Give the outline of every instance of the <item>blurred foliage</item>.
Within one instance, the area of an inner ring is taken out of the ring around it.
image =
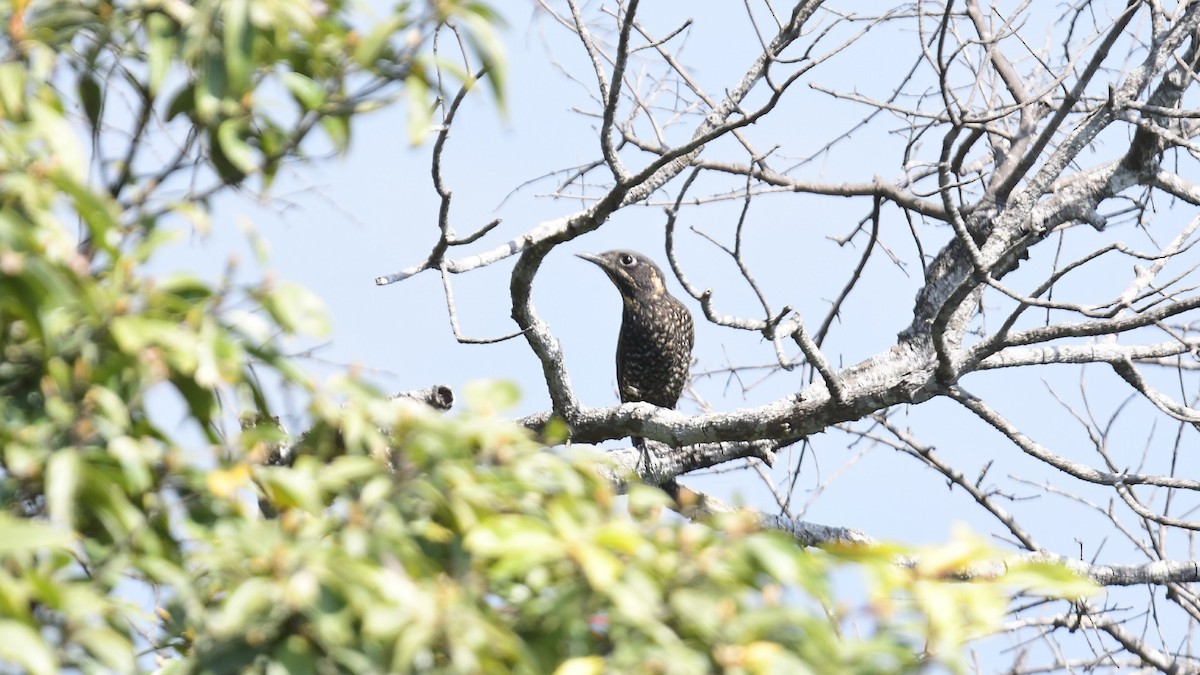
[[[138,206],[177,172],[191,176],[199,169],[215,171],[216,184],[196,192],[205,196],[256,174],[267,187],[282,164],[305,155],[305,142],[314,130],[321,130],[329,147],[342,154],[350,147],[352,118],[408,97],[410,140],[420,142],[430,129],[439,84],[470,83],[481,72],[503,107],[504,58],[497,32],[502,19],[485,3],[457,0],[394,3],[390,8],[336,0],[150,0],[134,2],[63,0],[7,0],[0,3],[10,70],[0,80],[0,101],[6,117],[27,115],[49,122],[35,110],[22,110],[23,95],[34,94],[30,108],[46,106],[63,111],[62,92],[70,92],[72,119],[83,125],[98,145],[116,136],[116,145],[132,147],[133,152],[96,153],[110,193]],[[444,58],[430,48],[434,32],[450,26],[468,50],[455,59]],[[152,160],[143,158],[146,144],[155,146]],[[33,81],[22,81],[21,72],[35,76]]]
[[[939,566],[897,567],[895,549],[807,552],[779,534],[759,532],[744,515],[696,525],[662,517],[664,496],[644,487],[621,501],[590,467],[596,459],[554,454],[498,415],[517,397],[511,385],[482,382],[469,388],[465,412],[445,417],[408,400],[390,400],[351,376],[318,384],[281,353],[282,339],[327,330],[317,299],[286,284],[213,284],[182,274],[151,278],[145,268],[180,222],[202,222],[207,211],[205,190],[147,207],[170,172],[157,167],[147,172],[99,151],[116,137],[127,144],[118,157],[133,158],[153,126],[184,123],[185,138],[205,140],[173,168],[216,177],[220,188],[303,156],[301,140],[319,125],[338,150],[347,148],[351,117],[389,99],[376,95],[387,82],[430,97],[426,41],[439,24],[453,22],[497,86],[502,83],[495,14],[478,2],[404,4],[366,28],[354,28],[341,2],[250,0],[188,3],[164,0],[144,3],[0,3],[11,57],[0,66],[0,575],[0,667],[31,672],[130,672],[158,666],[170,672],[702,672],[904,672],[934,660],[953,667],[961,642],[994,626],[1014,584],[1081,593],[1055,570],[1025,569],[1020,578],[968,585],[945,580],[947,569],[996,554],[966,539],[922,554]],[[264,466],[269,451],[289,441],[278,425],[236,423],[273,417],[263,373],[308,394],[311,428],[301,438],[294,467]],[[872,591],[860,608],[848,609],[832,597],[830,574],[841,566],[866,572]],[[113,91],[142,93],[147,121],[123,136],[109,114]],[[286,119],[261,100],[273,81],[291,94],[295,107]],[[153,400],[177,403],[187,424],[152,415]],[[262,517],[256,496],[279,516]]]

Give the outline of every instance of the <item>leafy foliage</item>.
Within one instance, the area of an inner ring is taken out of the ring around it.
[[[437,27],[451,24],[465,39],[497,95],[504,81],[503,51],[494,30],[501,20],[486,4],[474,2],[398,3],[368,26],[350,2],[294,0],[207,0],[199,2],[81,2],[77,0],[51,0],[39,3],[7,2],[1,5],[12,53],[75,91],[88,128],[98,147],[120,126],[133,138],[129,154],[112,160],[96,156],[113,174],[107,187],[115,195],[138,185],[150,193],[175,173],[212,169],[218,180],[214,188],[241,183],[249,175],[259,174],[267,187],[282,163],[303,155],[303,143],[318,127],[334,150],[342,154],[349,148],[352,117],[394,102],[407,88],[413,142],[427,134],[436,88],[431,80],[435,66],[468,82],[473,75],[425,50]],[[141,147],[160,127],[177,132],[172,141],[182,150],[175,159],[137,176]],[[0,82],[5,100],[19,101],[20,83]],[[47,88],[41,101],[52,104],[57,95]],[[138,112],[128,121],[128,107]]]
[[[895,567],[893,550],[810,553],[736,515],[707,525],[664,520],[662,494],[638,488],[623,503],[592,469],[594,458],[556,455],[496,414],[516,399],[508,385],[481,384],[470,391],[468,411],[448,418],[411,402],[389,399],[349,376],[321,386],[280,353],[288,335],[326,330],[318,303],[303,290],[284,285],[214,285],[183,274],[151,279],[144,270],[169,237],[160,220],[205,212],[203,194],[147,210],[154,181],[167,178],[92,157],[116,182],[93,184],[58,83],[74,74],[81,108],[98,147],[114,76],[145,92],[147,115],[186,119],[190,138],[206,138],[208,151],[194,155],[226,184],[299,155],[300,140],[319,122],[340,150],[348,144],[349,119],[375,98],[349,89],[360,77],[412,83],[425,63],[418,49],[431,26],[459,17],[492,75],[499,71],[491,10],[476,3],[438,2],[432,19],[402,4],[392,17],[362,32],[346,26],[341,3],[233,0],[229,2],[5,4],[2,12],[20,59],[0,65],[0,460],[0,660],[36,674],[68,668],[130,672],[157,660],[170,672],[346,672],[447,670],[461,672],[731,671],[896,672],[914,668],[929,656],[952,660],[961,641],[992,625],[1005,586],[949,583],[935,574]],[[269,397],[256,374],[265,371],[309,393],[312,428],[301,438],[294,467],[265,466],[264,457],[287,439],[275,424],[233,425],[236,414],[270,418]],[[849,563],[879,579],[863,637],[841,634],[850,615],[833,599],[830,570]],[[256,94],[274,79],[293,95],[297,108],[290,122],[274,119]],[[165,424],[147,405],[153,398],[179,401],[188,425]],[[263,518],[253,497],[268,502],[279,517]]]

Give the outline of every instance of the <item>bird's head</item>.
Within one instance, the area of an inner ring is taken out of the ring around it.
[[[666,293],[663,274],[654,262],[639,253],[627,250],[612,250],[599,254],[580,253],[576,256],[600,266],[619,290],[623,298],[628,301],[634,298],[647,296],[656,297]]]

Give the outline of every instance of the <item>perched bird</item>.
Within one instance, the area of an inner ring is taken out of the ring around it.
[[[685,306],[667,292],[662,272],[650,259],[636,252],[624,250],[613,250],[596,255],[583,253],[577,255],[601,267],[620,292],[624,304],[616,355],[617,382],[621,402],[647,402],[663,408],[674,408],[688,377],[694,337],[693,319]],[[644,449],[644,439],[633,438],[634,445]]]

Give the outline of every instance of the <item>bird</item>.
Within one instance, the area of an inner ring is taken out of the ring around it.
[[[616,351],[616,366],[618,390],[621,402],[646,402],[664,408],[674,409],[688,379],[694,338],[693,319],[688,309],[667,291],[663,274],[657,265],[645,255],[629,250],[611,250],[600,254],[578,253],[578,257],[598,265],[617,288],[623,301],[622,319]],[[634,445],[642,451],[643,462],[647,460],[644,439],[632,438]]]

